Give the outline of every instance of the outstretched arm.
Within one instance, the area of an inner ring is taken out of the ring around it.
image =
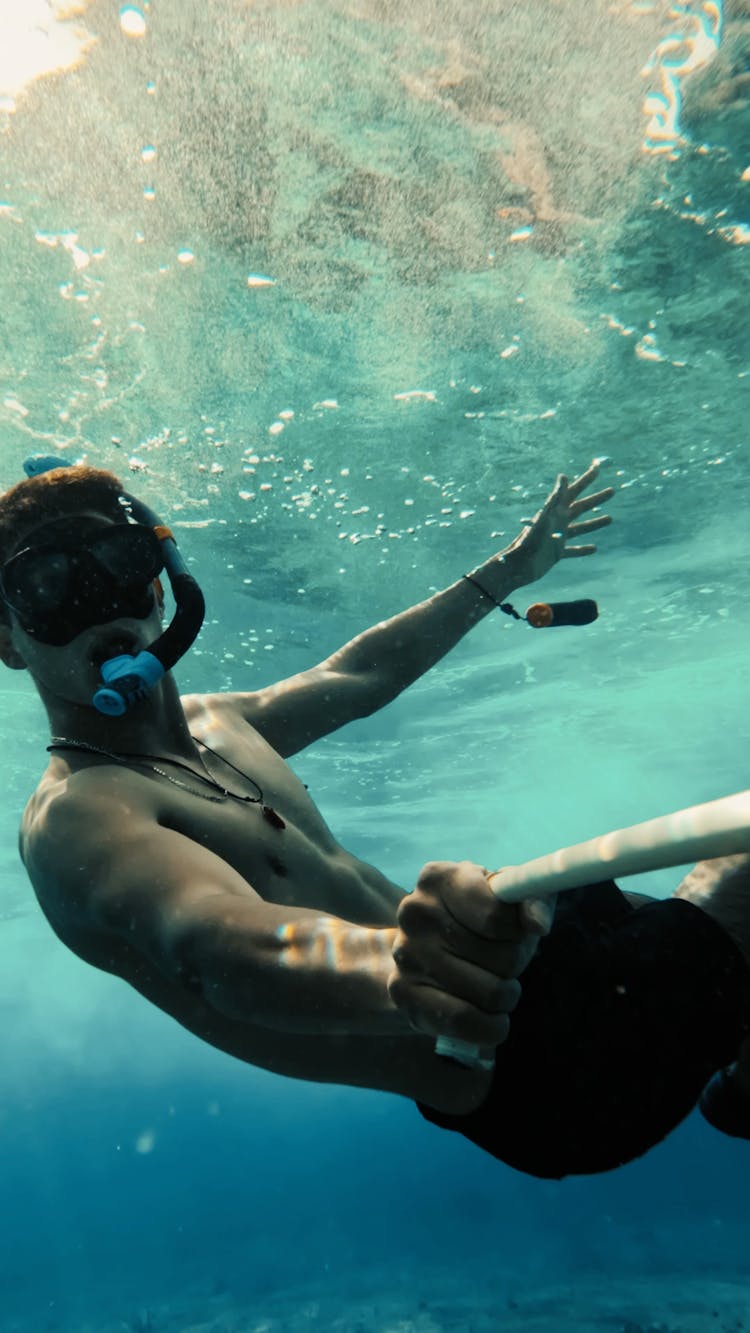
[[[352,720],[370,714],[387,704],[443,657],[475,625],[516,590],[543,577],[562,558],[584,557],[596,551],[594,544],[566,545],[612,522],[610,516],[582,517],[615,494],[612,488],[583,495],[599,474],[597,461],[571,483],[560,475],[544,505],[509,546],[493,556],[444,590],[361,633],[316,667],[255,693],[226,695],[223,700],[259,731],[283,755],[288,756]]]

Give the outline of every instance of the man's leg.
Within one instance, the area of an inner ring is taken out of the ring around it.
[[[734,1058],[750,1026],[750,896],[744,898],[749,948],[744,952],[736,894],[719,893],[718,880],[710,891],[704,881],[700,906],[695,900],[695,887],[664,901],[652,901],[636,910],[611,882],[559,895],[557,921],[522,978],[523,995],[512,1018],[509,1039],[499,1050],[492,1089],[480,1109],[466,1116],[445,1116],[420,1107],[430,1121],[461,1132],[501,1160],[529,1174],[553,1178],[604,1171],[630,1161],[664,1138],[692,1109],[711,1076]]]

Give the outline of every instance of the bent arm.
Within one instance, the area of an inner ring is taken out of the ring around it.
[[[48,919],[64,943],[93,964],[119,976],[201,1038],[243,1060],[291,1077],[369,1087],[414,1097],[439,1109],[463,1112],[478,1106],[488,1087],[484,1073],[451,1066],[434,1055],[432,1037],[416,1034],[403,1003],[392,1001],[396,928],[362,927],[317,911],[267,903],[223,860],[178,832],[162,827],[110,793],[74,805],[62,799],[47,806],[43,834],[25,840],[24,860]]]
[[[134,812],[108,795],[89,802],[79,815],[64,800],[47,812],[43,849],[27,860],[27,868],[39,892],[45,881],[55,881],[57,901],[75,903],[78,929],[125,943],[170,982],[199,995],[219,1013],[231,1019],[291,1033],[396,1035],[409,1031],[408,1024],[388,995],[395,928],[371,928],[347,922],[313,909],[281,906],[264,901],[247,881],[218,856],[183,835]],[[91,827],[108,830],[107,838],[92,838]]]
[[[389,998],[387,982],[393,967],[391,952],[395,936],[394,929],[368,929],[307,909],[278,907],[244,895],[206,889],[206,883],[193,886],[190,907],[171,919],[163,935],[160,959],[176,979],[198,986],[208,1002],[226,1017],[296,1034],[399,1035],[408,1031],[403,1018]]]

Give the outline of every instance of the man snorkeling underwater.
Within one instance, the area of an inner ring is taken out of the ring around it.
[[[82,959],[123,979],[197,1036],[245,1062],[296,1078],[392,1091],[416,1100],[426,1118],[459,1131],[517,1169],[547,1178],[610,1169],[648,1150],[688,1113],[711,1078],[712,1123],[750,1138],[750,1096],[745,1101],[741,1071],[725,1073],[750,1030],[750,857],[702,863],[669,900],[636,906],[610,882],[564,894],[557,909],[544,899],[512,907],[495,899],[482,868],[467,862],[427,864],[409,895],[338,845],[307,792],[284,760],[332,731],[384,706],[446,654],[468,631],[517,589],[544,576],[560,558],[586,557],[596,550],[585,538],[611,521],[593,511],[612,497],[612,488],[587,494],[599,471],[596,463],[570,484],[561,476],[541,510],[510,546],[431,598],[367,630],[310,670],[255,692],[180,696],[171,670],[200,630],[204,602],[167,528],[108,471],[45,462],[0,499],[0,654],[8,667],[29,670],[50,719],[50,762],[23,815],[19,850],[43,911],[60,940]],[[435,1054],[435,1037],[445,1035],[473,1044],[488,1058],[469,1070]],[[160,575],[165,568],[175,595],[176,615],[165,630]]]

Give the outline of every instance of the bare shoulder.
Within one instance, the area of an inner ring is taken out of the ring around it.
[[[22,858],[27,866],[30,859],[44,854],[63,831],[80,832],[87,830],[90,836],[95,822],[104,811],[122,813],[135,804],[143,815],[145,804],[139,782],[129,770],[119,766],[97,765],[56,780],[50,773],[45,774],[26,806],[21,824],[20,847]],[[69,848],[72,839],[66,838]]]
[[[54,781],[45,778],[27,807],[21,831],[20,852],[42,911],[60,940],[86,961],[130,979],[146,960],[164,976],[175,978],[181,966],[179,954],[183,939],[208,916],[241,897],[261,903],[251,886],[220,857],[163,821],[160,805],[154,804],[153,788],[137,774],[120,766],[98,765]]]
[[[213,693],[211,694],[190,694],[181,696],[181,703],[190,731],[200,735],[218,721],[224,724],[241,723],[247,721],[238,703],[240,696],[230,693]]]
[[[377,689],[368,673],[340,670],[335,656],[317,665],[254,691],[183,697],[183,706],[189,718],[219,714],[233,725],[248,724],[282,757],[287,758],[348,723],[366,716],[389,700],[390,696]]]
[[[180,702],[190,729],[193,730],[197,722],[210,715],[211,711],[222,706],[222,694],[186,694],[180,696]]]
[[[91,886],[98,882],[104,862],[115,857],[136,831],[140,837],[148,829],[157,827],[156,815],[146,799],[143,785],[134,774],[123,768],[103,766],[85,769],[58,781],[45,776],[25,808],[19,836],[20,855],[41,905],[50,917],[65,908],[65,915],[73,916],[84,907],[84,899]]]

